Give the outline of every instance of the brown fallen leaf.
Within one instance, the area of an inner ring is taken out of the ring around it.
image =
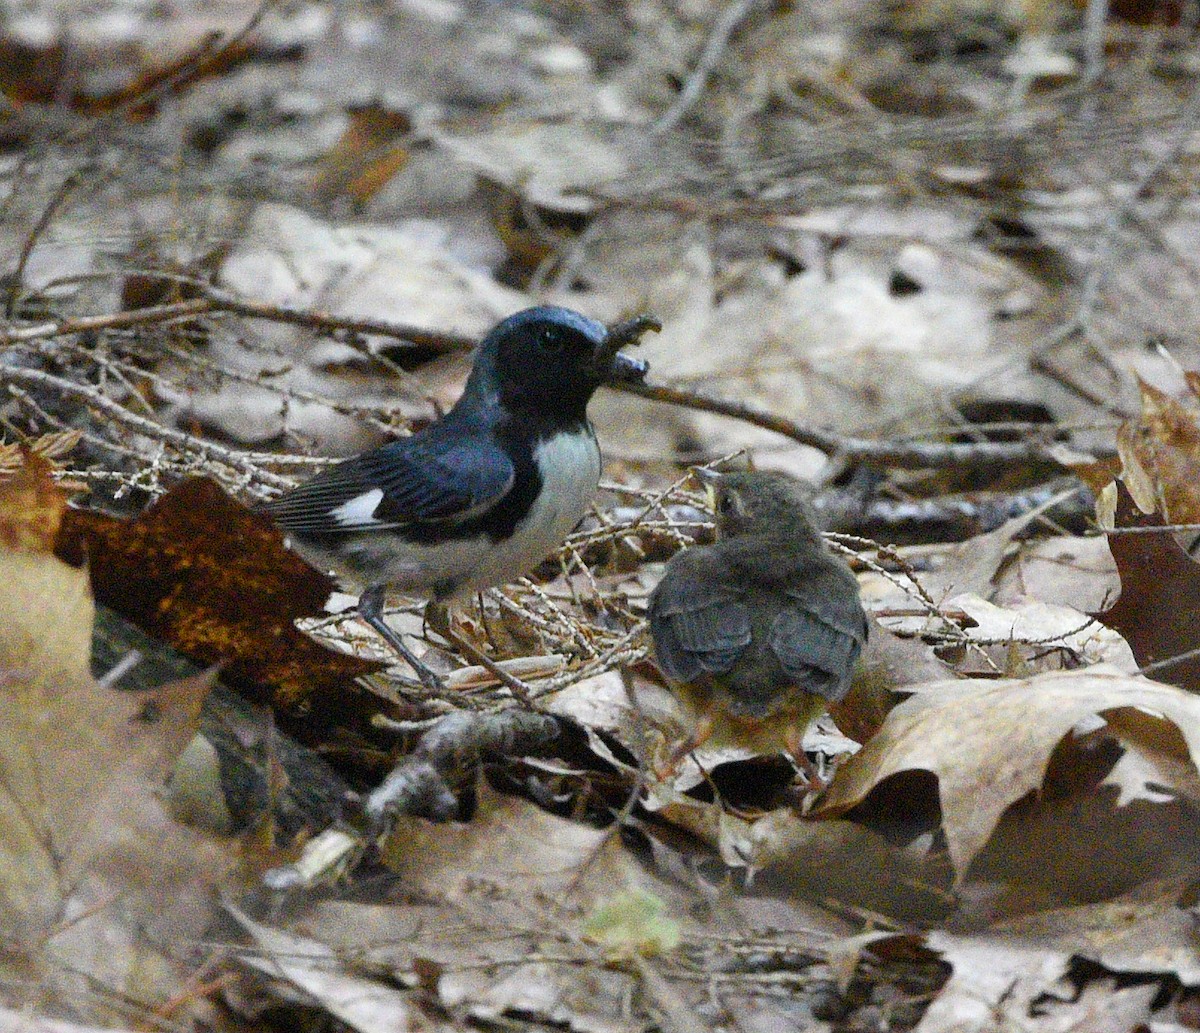
[[[27,449],[22,456],[22,465],[11,474],[0,481],[0,548],[22,552],[47,553],[52,551],[67,504],[66,497],[55,482],[52,473],[54,467],[48,458]]]
[[[269,520],[234,501],[209,479],[195,478],[180,483],[133,521],[71,508],[65,515],[56,553],[73,564],[88,563],[96,598],[157,638],[167,642],[200,664],[222,664],[223,677],[258,701],[273,704],[289,727],[303,738],[305,729],[327,729],[331,722],[359,723],[371,708],[371,697],[354,683],[355,677],[381,669],[381,664],[332,651],[293,627],[296,618],[319,614],[335,583],[285,548],[280,533]]]
[[[68,566],[50,555],[4,551],[0,553],[0,717],[6,732],[0,739],[0,917],[7,945],[0,963],[0,981],[39,988],[22,1002],[32,1008],[64,1010],[104,1022],[145,1018],[130,1002],[165,1001],[180,991],[211,916],[211,902],[218,887],[232,888],[239,864],[230,843],[209,839],[171,820],[160,797],[165,774],[180,744],[195,732],[199,707],[210,686],[207,677],[166,686],[152,697],[116,692],[97,683],[88,671],[93,609],[85,571]]]
[[[1200,656],[1185,655],[1200,647],[1200,626],[1194,617],[1200,610],[1200,567],[1168,532],[1122,534],[1118,532],[1108,534],[1109,546],[1117,566],[1122,591],[1114,605],[1093,615],[1102,623],[1121,634],[1129,644],[1140,668],[1155,663],[1154,678],[1200,693]],[[1115,528],[1149,528],[1162,525],[1162,518],[1156,513],[1146,514],[1139,509],[1123,481],[1117,480],[1116,484]]]
[[[1051,910],[994,926],[995,934],[1048,950],[1067,951],[1101,965],[1113,972],[1174,975],[1187,987],[1200,986],[1200,957],[1194,913],[1183,905],[1183,887],[1176,881],[1147,883],[1122,897],[1098,903]]]
[[[1170,523],[1200,523],[1200,412],[1195,395],[1183,402],[1178,401],[1139,378],[1142,406],[1141,414],[1119,427],[1117,434],[1117,449],[1122,462],[1122,478],[1142,513],[1158,512]]]
[[[342,136],[330,151],[321,158],[313,186],[314,192],[325,203],[348,197],[358,205],[366,204],[409,162],[409,149],[397,141],[412,130],[412,121],[405,113],[387,109],[377,103],[351,110],[347,126]]]
[[[964,680],[927,684],[891,712],[874,738],[842,767],[813,812],[815,817],[836,818],[867,799],[879,787],[901,772],[929,772],[936,776],[936,804],[951,863],[960,882],[1010,806],[1041,787],[1054,750],[1080,723],[1111,715],[1122,736],[1135,740],[1157,738],[1145,745],[1148,754],[1160,749],[1163,725],[1177,729],[1193,762],[1200,753],[1200,699],[1178,689],[1100,666],[1084,670],[1053,672],[1022,680]],[[1124,720],[1130,712],[1150,711],[1154,716],[1150,732]],[[1189,784],[1180,788],[1187,796],[1195,791]]]

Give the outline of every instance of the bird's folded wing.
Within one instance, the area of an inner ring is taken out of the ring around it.
[[[752,642],[752,628],[749,614],[739,591],[727,582],[729,573],[715,557],[703,550],[695,550],[676,558],[651,598],[649,617],[658,665],[668,678],[682,682],[692,680],[703,673],[721,674],[731,669],[743,651]]]
[[[807,690],[832,701],[840,699],[849,689],[854,667],[867,635],[865,619],[860,606],[840,605],[836,593],[819,596],[809,592],[789,593],[792,604],[781,611],[773,622],[769,642],[772,651],[787,674]]]
[[[388,529],[418,522],[460,522],[485,512],[506,496],[514,481],[514,468],[506,452],[496,445],[483,446],[477,441],[432,440],[428,442],[410,438],[396,441],[335,466],[265,507],[279,525],[288,530],[316,535]]]

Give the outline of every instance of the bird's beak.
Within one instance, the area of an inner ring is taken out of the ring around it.
[[[644,333],[651,330],[659,333],[662,328],[660,321],[648,315],[641,315],[610,326],[604,341],[597,349],[593,359],[595,369],[604,381],[637,382],[643,380],[648,369],[647,363],[621,353],[620,349],[626,345],[637,345]]]
[[[715,512],[716,506],[716,487],[721,476],[721,472],[704,467],[693,467],[690,472],[695,479],[704,487],[709,508]]]

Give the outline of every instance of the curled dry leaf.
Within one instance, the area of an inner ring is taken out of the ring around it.
[[[1076,727],[1108,716],[1121,737],[1155,757],[1164,753],[1164,727],[1177,729],[1188,755],[1176,769],[1180,784],[1168,787],[1190,797],[1196,792],[1195,758],[1200,750],[1200,699],[1180,690],[1100,666],[1086,670],[1054,672],[1026,679],[949,681],[927,685],[891,712],[875,737],[841,768],[813,815],[825,818],[840,816],[863,801],[886,780],[903,772],[929,772],[936,776],[936,795],[949,857],[959,881],[988,841],[1007,810],[1020,799],[1041,789],[1053,751]],[[1127,715],[1153,714],[1149,721],[1125,722]]]
[[[1122,462],[1122,478],[1142,513],[1159,512],[1170,523],[1200,523],[1200,427],[1197,422],[1200,412],[1194,395],[1186,405],[1138,378],[1143,409],[1138,417],[1123,424],[1117,432],[1118,453]]]
[[[0,482],[0,548],[21,552],[46,553],[52,551],[66,506],[66,498],[53,479],[53,464],[41,454],[26,450],[21,467]]]

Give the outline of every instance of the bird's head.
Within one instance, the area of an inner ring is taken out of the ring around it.
[[[515,409],[532,409],[580,416],[597,387],[604,383],[643,379],[647,365],[620,352],[621,347],[637,343],[646,331],[662,329],[658,321],[645,315],[609,326],[564,307],[540,306],[520,311],[497,324],[482,342],[467,389],[496,391],[502,404]]]
[[[792,540],[804,539],[818,544],[821,540],[811,503],[812,488],[788,475],[771,471],[747,471],[720,473],[698,468],[695,473],[706,486],[716,517],[718,537],[724,539],[740,535],[768,533]]]

